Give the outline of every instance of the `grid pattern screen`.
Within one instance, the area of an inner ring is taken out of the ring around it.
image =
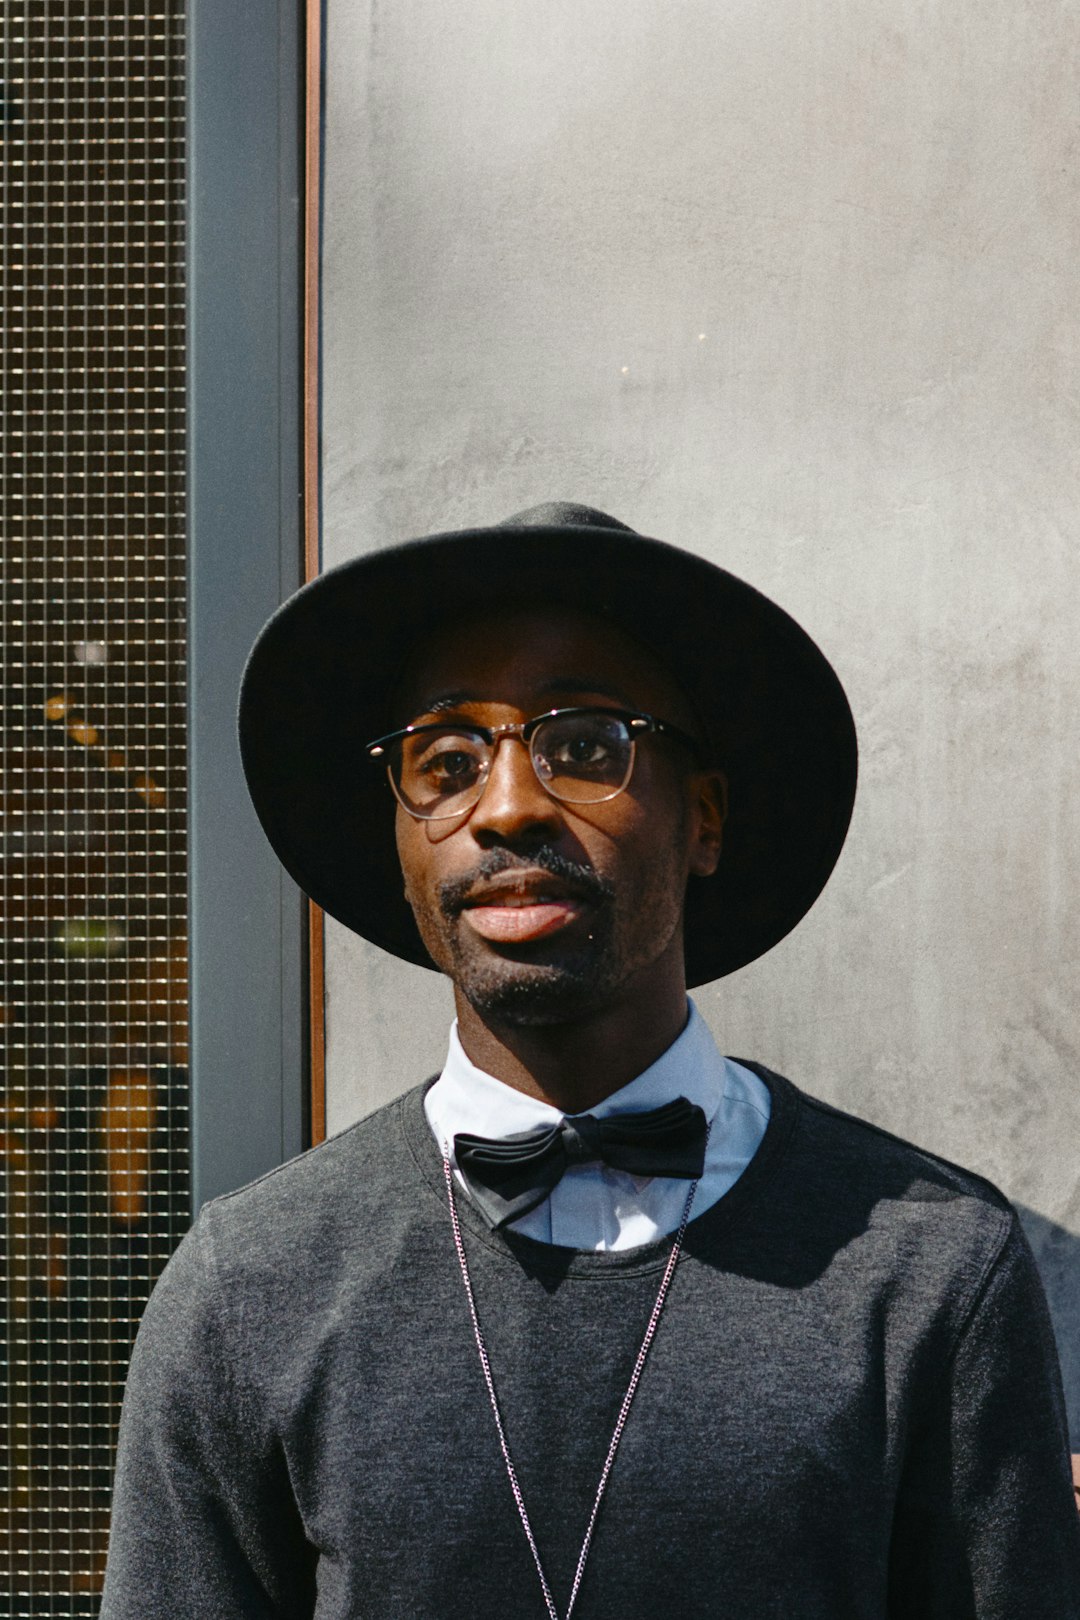
[[[96,1615],[108,1526],[110,1482],[123,1381],[134,1332],[152,1284],[189,1221],[185,823],[184,6],[175,0],[0,0],[3,43],[0,289],[3,346],[0,594],[5,692],[2,739],[0,1193],[3,1329],[0,1345],[0,1609],[5,1617]]]

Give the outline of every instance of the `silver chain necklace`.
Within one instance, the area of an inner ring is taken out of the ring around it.
[[[443,1162],[453,1233],[476,1343],[509,1482],[536,1569],[550,1620],[560,1620],[544,1570],[508,1445],[495,1389],[489,1358],[479,1320],[458,1214],[448,1145],[443,1142]],[[696,1178],[690,1186],[679,1227],[612,1435],[579,1555],[565,1619],[571,1620],[591,1545],[595,1525],[617,1451],[678,1260],[698,1183]]]

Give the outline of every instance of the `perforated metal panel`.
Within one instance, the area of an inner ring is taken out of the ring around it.
[[[5,1310],[0,1392],[0,1612],[11,1617],[95,1615],[104,1556],[115,1433],[130,1341],[152,1283],[188,1222],[184,681],[184,6],[113,0],[3,0],[2,217],[3,354],[0,609],[4,638],[2,921],[0,1145]]]

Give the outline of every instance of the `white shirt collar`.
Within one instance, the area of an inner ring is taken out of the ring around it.
[[[450,1032],[448,1054],[442,1073],[425,1097],[425,1113],[437,1142],[451,1145],[457,1132],[499,1137],[559,1122],[566,1116],[552,1105],[518,1091],[475,1066],[463,1051],[455,1019]],[[681,1095],[702,1108],[711,1123],[723,1099],[727,1069],[706,1023],[690,1000],[687,1025],[671,1046],[641,1074],[588,1111],[598,1117],[656,1108]]]

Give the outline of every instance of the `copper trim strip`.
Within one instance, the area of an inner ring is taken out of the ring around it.
[[[311,1145],[316,1145],[326,1138],[325,1042],[324,914],[313,901],[309,901],[308,974],[310,1009],[309,1019],[310,1069],[310,1123]]]
[[[322,70],[322,0],[307,0],[306,23],[304,284],[303,338],[304,344],[303,451],[304,575],[308,582],[320,572],[319,403],[319,338]],[[324,1141],[326,1133],[324,925],[323,912],[309,901],[308,958],[310,1108],[311,1145]]]

